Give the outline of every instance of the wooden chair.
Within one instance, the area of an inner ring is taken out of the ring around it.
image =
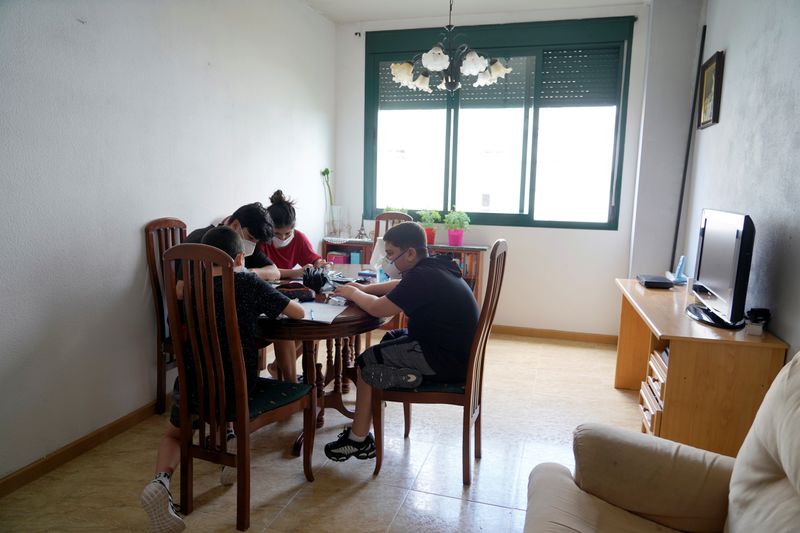
[[[391,227],[399,223],[406,221],[413,221],[412,217],[406,213],[395,211],[386,211],[375,216],[375,227],[373,235],[373,245],[372,249],[374,250],[378,237],[381,237]],[[379,328],[383,330],[392,330],[402,327],[405,322],[405,318],[401,313]],[[366,344],[367,348],[371,343],[371,332],[366,333]]]
[[[312,385],[287,383],[258,377],[254,387],[248,390],[236,308],[233,261],[227,254],[215,248],[200,244],[181,244],[164,253],[166,293],[169,321],[172,332],[183,332],[173,336],[176,354],[180,389],[181,451],[180,508],[185,515],[191,513],[193,505],[193,458],[236,468],[237,477],[236,528],[243,531],[249,528],[250,510],[250,433],[269,423],[284,420],[293,413],[303,410],[303,467],[306,478],[313,482],[311,462],[316,422],[316,391]],[[237,438],[236,454],[226,451],[226,422],[232,422]],[[183,298],[179,303],[176,292],[176,269],[179,260],[184,283]],[[312,359],[304,357],[303,367],[310,384],[315,382],[315,368]],[[213,266],[221,268],[221,278],[216,281],[212,273]],[[223,306],[224,322],[217,319],[217,306]],[[199,430],[199,438],[194,442],[192,421]],[[215,283],[221,283],[221,302],[214,287]],[[221,340],[229,347],[227,355],[221,352]],[[199,391],[191,402],[189,390]]]
[[[414,220],[411,216],[406,213],[394,211],[387,211],[377,215],[375,218],[375,227],[373,235],[373,249],[374,249],[377,238],[383,235],[391,227],[401,222]]]
[[[471,346],[466,381],[458,383],[423,382],[418,389],[373,389],[372,401],[376,448],[376,464],[373,474],[378,475],[382,464],[384,441],[384,401],[402,402],[404,406],[405,430],[404,437],[408,438],[410,430],[412,403],[443,404],[463,406],[463,436],[462,451],[463,485],[471,485],[471,464],[470,439],[471,427],[475,427],[475,458],[481,458],[481,417],[482,383],[486,346],[495,314],[503,279],[506,260],[507,242],[501,239],[495,242],[491,251],[487,288],[474,338]]]
[[[165,411],[165,401],[166,375],[167,371],[175,367],[175,354],[167,323],[165,308],[163,277],[163,253],[168,249],[183,242],[186,236],[186,225],[180,219],[167,217],[157,219],[150,222],[144,227],[146,254],[157,324],[156,347],[157,384],[155,412],[159,415]]]

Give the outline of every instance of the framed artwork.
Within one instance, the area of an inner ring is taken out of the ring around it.
[[[697,128],[702,129],[719,122],[721,96],[724,59],[724,51],[718,51],[702,65],[700,75],[699,110],[697,121]]]

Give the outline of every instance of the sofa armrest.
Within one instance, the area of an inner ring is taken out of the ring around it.
[[[721,455],[645,434],[594,424],[584,424],[575,429],[573,444],[575,463],[575,482],[583,490],[619,507],[671,528],[692,532],[723,531],[727,512],[728,492],[734,459]]]

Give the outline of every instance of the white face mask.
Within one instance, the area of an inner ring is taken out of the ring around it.
[[[277,248],[283,248],[289,245],[293,239],[294,235],[293,231],[289,236],[289,237],[283,240],[282,240],[277,237],[273,237],[272,240],[273,245]]]
[[[401,279],[403,273],[394,263],[408,251],[406,250],[399,254],[394,260],[390,261],[385,255],[381,260],[381,267],[386,274],[392,279]]]
[[[256,247],[255,243],[245,239],[242,239],[243,246],[243,250],[245,257],[247,257],[253,254]]]

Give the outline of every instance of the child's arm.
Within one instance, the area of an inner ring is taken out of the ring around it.
[[[384,295],[379,297],[365,292],[351,285],[346,285],[337,288],[335,292],[339,295],[346,297],[371,315],[377,317],[387,317],[397,315],[403,311]]]
[[[301,319],[305,317],[305,310],[299,302],[295,300],[291,300],[283,310],[283,314],[290,318],[295,319]]]
[[[389,293],[399,284],[400,280],[390,280],[390,281],[379,283],[364,284],[352,283],[347,286],[352,286],[358,290],[365,292],[365,293],[377,296],[383,296]]]
[[[249,271],[254,273],[260,278],[267,281],[273,280],[277,280],[281,278],[281,274],[278,268],[274,265],[269,265],[264,267],[254,268],[248,268]]]
[[[300,267],[292,269],[279,269],[280,275],[280,279],[290,279],[299,278],[303,276],[304,269],[309,265],[305,267]]]

